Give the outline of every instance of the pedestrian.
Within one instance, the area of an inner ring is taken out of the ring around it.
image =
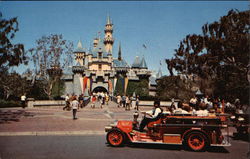
[[[136,98],[136,110],[139,110],[139,95],[137,95]]]
[[[105,97],[106,103],[106,105],[108,105],[109,99],[109,95],[107,93]]]
[[[94,95],[92,95],[91,100],[91,108],[95,108],[96,96]]]
[[[126,103],[125,110],[130,110],[130,100],[129,96],[126,96],[126,100],[125,101]]]
[[[118,103],[117,107],[119,108],[121,105],[121,97],[118,93],[117,98],[117,105]]]
[[[26,97],[24,93],[21,97],[21,102],[22,108],[25,108],[26,106]]]
[[[105,99],[102,95],[99,102],[100,102],[100,108],[103,108],[103,106],[105,102]]]
[[[72,99],[74,100],[71,102],[71,106],[73,111],[73,120],[74,120],[78,119],[76,117],[76,113],[79,106],[79,101],[78,103],[77,98],[75,95]]]
[[[82,109],[83,107],[83,103],[84,105],[83,101],[84,99],[83,98],[83,94],[81,94],[78,98],[79,104]]]
[[[67,107],[67,111],[69,109],[70,101],[69,102],[70,97],[69,99],[69,95],[68,93],[65,97],[65,106],[63,108],[64,111]]]
[[[102,97],[100,92],[98,92],[98,100],[101,104],[101,99]]]
[[[135,97],[131,97],[131,103],[132,109],[136,109],[136,98]]]
[[[126,96],[124,94],[122,97],[122,106],[125,107],[126,103]]]

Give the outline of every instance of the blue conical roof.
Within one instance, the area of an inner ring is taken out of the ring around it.
[[[134,61],[132,65],[132,68],[140,68],[140,64],[141,64],[139,56],[136,56]]]
[[[111,16],[107,15],[107,24],[111,24],[112,22],[111,23],[110,17]]]
[[[144,56],[143,56],[140,64],[140,68],[147,68],[147,66]]]
[[[80,40],[79,39],[76,50],[73,52],[86,52],[84,48],[83,49],[82,44]]]
[[[81,66],[80,62],[78,60],[75,66]]]

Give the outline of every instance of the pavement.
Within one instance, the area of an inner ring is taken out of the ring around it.
[[[45,107],[23,108],[4,108],[0,109],[0,136],[35,136],[58,135],[105,135],[104,127],[109,124],[117,120],[132,120],[133,118],[134,108],[127,112],[123,107],[118,108],[116,103],[110,101],[108,105],[105,105],[102,109],[99,107],[99,103],[96,103],[96,107],[94,109],[90,107],[90,104],[83,108],[80,108],[77,113],[77,120],[73,120],[72,111],[64,111],[62,107],[57,106]],[[140,107],[140,110],[145,111],[152,108],[147,106],[148,107]]]
[[[227,147],[210,147],[204,152],[194,152],[186,150],[183,146],[179,145],[143,144],[130,144],[123,147],[112,147],[106,144],[106,140],[104,135],[87,135],[83,136],[8,136],[0,137],[0,158],[3,159],[113,159],[156,159],[218,159],[248,159],[247,154],[249,151],[249,144],[248,142],[233,140],[231,142],[233,146]]]
[[[118,108],[116,103],[110,101],[108,105],[104,105],[102,109],[97,101],[95,109],[91,108],[90,104],[83,108],[80,108],[77,112],[77,120],[73,120],[72,111],[63,110],[63,106],[49,106],[29,108],[0,108],[0,136],[36,136],[59,135],[77,135],[75,136],[84,135],[105,135],[104,127],[108,125],[116,120],[132,120],[135,110],[131,108],[128,112],[122,107]],[[143,111],[151,110],[153,106],[140,106],[139,109]],[[231,127],[229,130],[229,135],[232,136],[235,131],[235,129]],[[224,130],[223,134],[228,134]],[[139,116],[139,120],[142,118]]]

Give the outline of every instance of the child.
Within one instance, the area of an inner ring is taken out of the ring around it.
[[[95,108],[96,96],[93,95],[91,100],[92,104],[91,102],[91,108]]]

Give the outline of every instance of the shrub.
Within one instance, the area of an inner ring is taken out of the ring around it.
[[[21,103],[18,101],[12,101],[0,100],[0,108],[16,107],[21,107]]]

